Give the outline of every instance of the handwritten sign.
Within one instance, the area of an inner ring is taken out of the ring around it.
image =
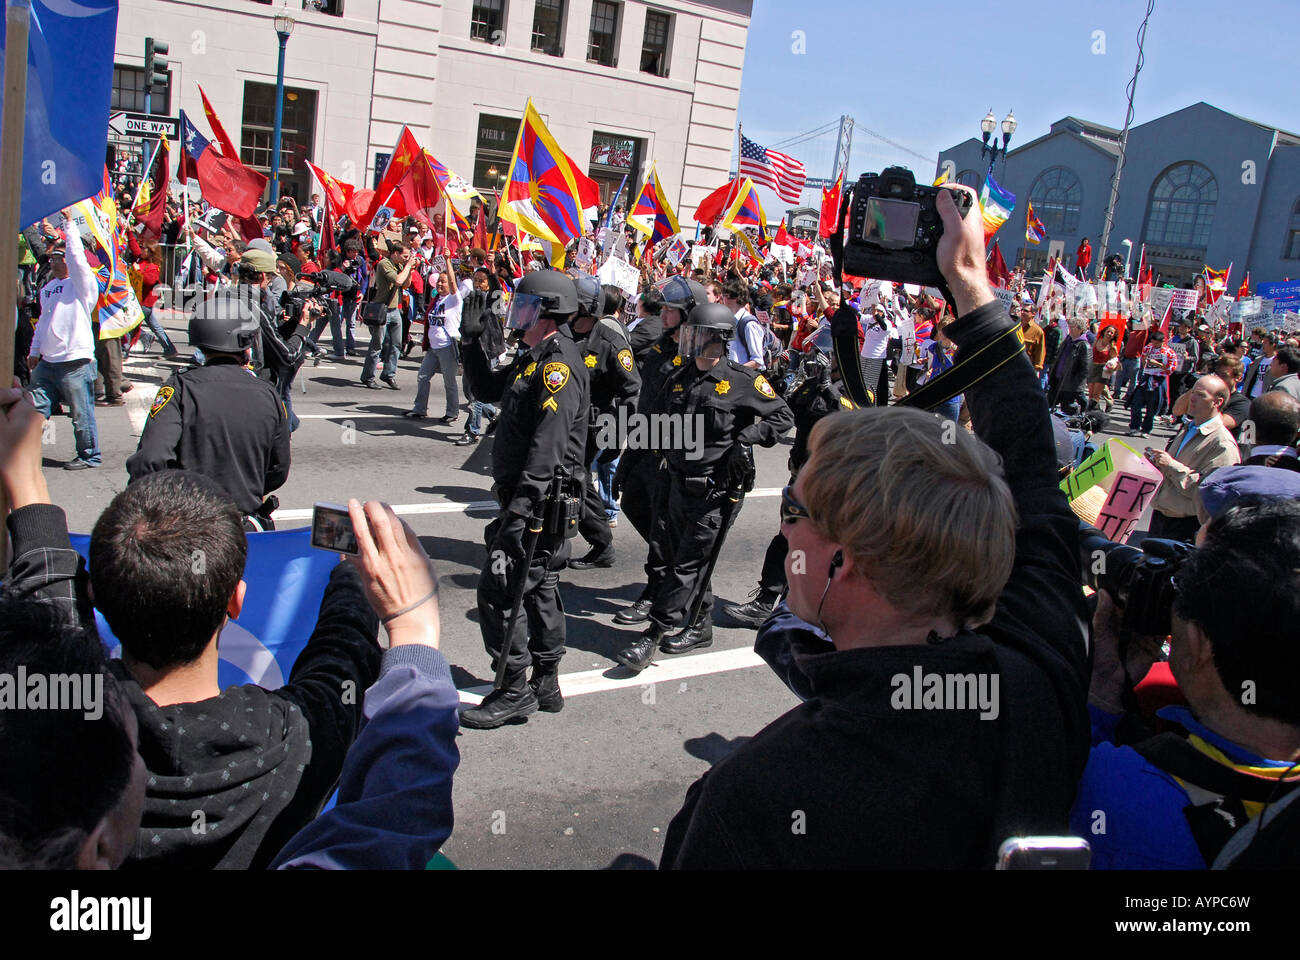
[[[597,276],[601,283],[616,286],[623,290],[628,296],[635,296],[639,289],[640,275],[638,271],[627,262],[612,256],[599,269]]]
[[[1094,525],[1109,539],[1116,542],[1126,542],[1139,518],[1150,503],[1160,485],[1160,480],[1123,471],[1114,474],[1109,493],[1104,504],[1099,511]]]
[[[575,257],[576,264],[580,267],[585,268],[589,267],[594,260],[596,252],[596,247],[594,242],[588,237],[582,237],[579,241]]]
[[[1070,500],[1074,500],[1081,496],[1083,492],[1110,476],[1114,471],[1114,464],[1111,458],[1110,441],[1108,441],[1067,476],[1060,486]]]

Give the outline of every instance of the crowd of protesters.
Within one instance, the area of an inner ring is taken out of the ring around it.
[[[816,572],[796,575],[758,635],[777,671],[802,701],[690,788],[666,838],[663,867],[976,867],[990,864],[1008,836],[1076,833],[1092,842],[1097,867],[1294,866],[1300,723],[1295,625],[1300,622],[1300,344],[1293,333],[1231,330],[1203,307],[1174,320],[1169,336],[1136,295],[1117,323],[1058,289],[1011,276],[1004,308],[988,280],[978,217],[963,224],[951,202],[939,205],[947,230],[938,255],[953,301],[934,291],[866,279],[837,284],[829,255],[760,259],[704,233],[711,254],[624,253],[641,271],[616,318],[632,335],[659,316],[658,288],[673,275],[690,278],[737,317],[730,359],[758,370],[786,397],[832,358],[831,337],[854,332],[870,408],[882,408],[935,380],[1017,325],[1025,350],[933,411],[861,409],[832,413],[805,435],[807,462],[783,497],[780,530]],[[122,404],[122,358],[155,342],[169,360],[182,355],[157,318],[160,288],[210,290],[241,282],[240,259],[270,257],[285,290],[325,269],[351,278],[349,289],[316,296],[317,308],[279,389],[309,355],[362,359],[358,388],[400,390],[398,357],[422,355],[409,417],[428,417],[434,374],[441,374],[446,425],[467,414],[464,445],[484,437],[496,412],[457,383],[460,333],[498,324],[513,287],[546,259],[495,234],[487,244],[438,217],[365,233],[346,223],[327,236],[319,196],[259,211],[264,237],[247,240],[211,211],[169,202],[160,237],[129,236],[132,277],[146,321],[121,340],[100,341],[92,329],[80,239],[47,223],[28,242],[15,386],[4,396],[0,465],[13,547],[0,616],[0,671],[92,676],[106,693],[101,714],[0,712],[0,751],[12,758],[0,792],[0,866],[95,868],[425,867],[451,832],[458,698],[440,645],[436,577],[412,530],[381,503],[348,505],[361,551],[332,574],[312,637],[282,689],[217,687],[217,639],[245,601],[243,515],[219,486],[185,470],[153,474],[130,484],[102,513],[90,541],[90,571],[70,547],[62,509],[51,503],[41,470],[40,419],[63,401],[78,425],[78,463],[98,465],[93,404]],[[1114,596],[1083,592],[1076,521],[1058,484],[1085,448],[1058,440],[1062,428],[1087,439],[1121,403],[1130,411],[1129,437],[1147,439],[1158,423],[1175,431],[1165,448],[1144,451],[1163,476],[1150,534],[1188,542],[1168,637],[1133,635]],[[890,680],[922,675],[1001,678],[1000,703],[986,712],[919,709]],[[589,268],[638,239],[617,210]],[[86,588],[122,645],[121,660],[104,661]],[[1168,663],[1160,717],[1138,682]],[[195,549],[208,559],[200,588],[187,573]],[[612,524],[619,505],[607,478],[600,489]],[[792,809],[807,811],[808,833],[790,829]],[[336,805],[316,815],[337,782]],[[338,699],[348,683],[365,697]]]

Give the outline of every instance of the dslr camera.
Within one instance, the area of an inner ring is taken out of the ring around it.
[[[1124,630],[1151,636],[1168,636],[1171,630],[1171,611],[1175,595],[1174,576],[1194,548],[1188,543],[1165,539],[1147,538],[1142,541],[1140,549],[1111,541],[1094,527],[1080,521],[1079,543],[1086,584],[1096,590],[1105,590],[1123,610],[1121,624]]]
[[[842,258],[835,256],[837,268],[853,275],[947,289],[937,264],[936,249],[944,228],[935,203],[942,188],[917,184],[911,171],[901,167],[890,167],[878,174],[864,174],[846,191],[840,212],[842,224],[847,213],[848,238],[845,242],[838,231],[832,238],[832,254],[842,243]],[[973,205],[969,194],[962,192],[953,197],[963,219]]]

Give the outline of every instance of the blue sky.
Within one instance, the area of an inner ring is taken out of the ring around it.
[[[896,163],[930,175],[939,151],[979,133],[979,122],[991,106],[999,120],[1012,108],[1019,123],[1011,148],[1045,134],[1051,123],[1069,114],[1120,129],[1126,114],[1126,87],[1136,62],[1136,33],[1146,11],[1146,0],[1080,0],[1058,4],[1034,0],[904,3],[857,0],[754,0],[740,99],[740,119],[746,135],[767,147],[848,114],[857,121],[850,176]],[[1134,126],[1201,100],[1254,120],[1300,133],[1300,84],[1296,81],[1297,0],[1156,0],[1146,37],[1144,66],[1136,87]],[[832,133],[783,150],[805,162],[810,176],[829,177],[836,138]],[[770,219],[787,207],[765,188],[761,195]],[[871,130],[931,159],[924,161],[867,135]],[[1094,31],[1104,31],[1105,53],[1094,53]],[[795,31],[804,31],[806,53],[794,53]]]

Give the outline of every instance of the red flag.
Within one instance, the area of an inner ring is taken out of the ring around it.
[[[698,207],[694,218],[697,222],[707,225],[711,225],[723,215],[735,198],[738,185],[735,180],[731,180],[726,184],[714,190],[701,201]]]
[[[304,161],[305,165],[314,176],[320,185],[325,196],[327,212],[335,218],[348,212],[350,200],[355,193],[355,189],[352,185],[336,179],[319,167],[309,161]]]
[[[1249,271],[1248,271],[1237,293],[1237,299],[1241,299],[1249,297],[1250,277]]]
[[[265,238],[259,219],[253,216],[239,217],[232,213],[230,218],[235,224],[242,239],[248,241]]]
[[[199,90],[202,99],[204,110],[210,126],[221,148],[222,155],[228,159],[241,160],[239,149],[234,143],[226,132],[200,85]]]
[[[327,202],[324,208],[320,233],[319,253],[323,254],[327,251],[337,249],[337,244],[335,234],[335,215],[330,203]]]
[[[394,207],[394,192],[412,166],[424,156],[422,149],[408,128],[403,126],[399,138],[368,209],[364,212],[362,220],[356,224],[361,230],[367,230],[381,206]]]
[[[839,226],[839,216],[841,203],[843,179],[842,170],[834,187],[828,190],[823,189],[821,210],[818,233],[819,237],[829,237],[835,234]]]
[[[1167,305],[1159,328],[1166,337],[1167,339],[1169,332],[1169,326],[1172,310],[1172,297]]]
[[[996,287],[1006,288],[1010,282],[1010,273],[996,239],[986,259],[986,269],[990,283]]]
[[[403,177],[396,183],[396,189],[402,200],[405,207],[406,215],[414,217],[428,228],[433,230],[432,211],[441,201],[443,195],[434,172],[422,149],[414,158]]]
[[[480,202],[475,223],[472,245],[475,247],[486,251],[488,243],[484,205]]]
[[[170,156],[168,140],[164,136],[159,144],[150,170],[146,172],[132,213],[136,221],[144,225],[146,235],[158,240],[161,235],[162,220],[164,216],[170,175]]]
[[[774,245],[785,246],[793,246],[794,243],[786,231],[784,221],[782,221],[771,243]]]
[[[237,217],[251,217],[268,182],[265,176],[241,163],[238,159],[226,157],[200,134],[183,109],[180,115],[182,153],[178,176],[179,183],[187,183],[190,176],[198,179],[204,195],[210,204]]]
[[[375,194],[374,190],[364,188],[355,190],[346,207],[345,211],[353,227],[363,230],[366,225],[362,220],[370,206]]]

